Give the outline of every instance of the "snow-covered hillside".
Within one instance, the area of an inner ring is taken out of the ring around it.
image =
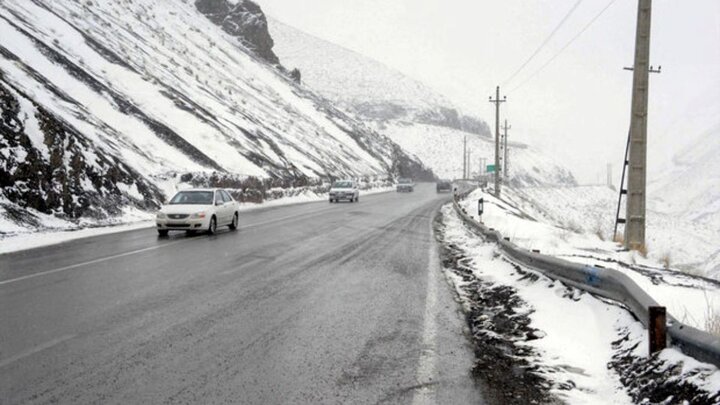
[[[525,212],[537,219],[549,222],[559,229],[560,239],[570,237],[577,233],[610,240],[613,231],[617,200],[617,191],[601,186],[559,187],[544,187],[523,187],[508,190],[506,198],[514,198]],[[660,211],[650,208],[647,213],[647,243],[649,264],[659,267],[665,266],[688,273],[720,279],[717,264],[717,250],[720,243],[720,228],[708,222],[695,221],[680,215]],[[532,247],[551,252],[563,246],[543,244],[538,236],[544,232],[546,236],[545,241],[553,240],[558,232],[548,230],[544,228],[534,231],[532,222],[522,222],[521,227],[510,229],[510,235],[522,242],[526,240],[533,243]],[[522,237],[528,232],[532,233],[526,237]],[[587,251],[593,251],[589,244]],[[628,253],[616,253],[623,256]],[[613,247],[605,249],[612,251]],[[625,257],[615,259],[625,260]]]
[[[287,68],[298,67],[302,74],[302,80],[344,109],[367,120],[384,122],[389,120],[426,123],[445,126],[486,136],[490,134],[487,124],[481,120],[461,113],[449,100],[423,84],[377,61],[308,34],[274,19],[270,19],[269,26],[271,34],[275,40],[275,50]]]
[[[396,142],[404,149],[418,157],[439,176],[446,178],[456,178],[462,175],[462,162],[463,140],[467,136],[467,147],[470,152],[470,168],[473,175],[477,175],[480,168],[480,158],[485,158],[487,164],[493,164],[495,144],[493,140],[473,134],[449,128],[422,124],[386,124],[379,130]],[[539,153],[526,145],[510,143],[509,148],[508,167],[509,185],[524,186],[547,184],[560,185],[574,185],[575,181],[572,173],[549,157]]]
[[[19,224],[37,221],[39,213],[74,218],[85,216],[100,218],[119,214],[129,206],[145,209],[157,206],[183,173],[217,172],[239,177],[248,176],[305,181],[312,178],[345,176],[382,177],[408,171],[425,177],[429,174],[396,145],[339,111],[329,102],[287,78],[282,68],[272,65],[245,47],[246,43],[214,23],[187,0],[50,1],[6,0],[0,2],[0,100],[2,107],[0,149],[1,215]]]
[[[452,102],[420,83],[376,61],[308,34],[270,18],[269,29],[276,42],[275,50],[287,68],[298,67],[302,73],[302,80],[352,114],[362,118],[378,132],[388,137],[419,159],[439,176],[445,178],[456,178],[462,176],[462,139],[467,136],[471,159],[470,167],[473,174],[477,174],[481,157],[487,158],[487,164],[491,164],[494,153],[494,140],[486,123],[482,120],[465,115],[454,107]],[[551,184],[574,184],[575,180],[570,172],[552,159],[524,145],[511,144],[510,161],[511,184],[526,185]]]
[[[711,244],[706,249],[706,259],[697,264],[710,274],[720,277],[720,158],[720,120],[715,119],[715,125],[710,126],[696,141],[676,154],[662,176],[650,184],[649,199],[648,204],[651,209],[675,218],[683,224],[675,230],[703,239],[702,245]],[[697,228],[714,230],[715,238],[707,239],[703,233],[696,232]]]

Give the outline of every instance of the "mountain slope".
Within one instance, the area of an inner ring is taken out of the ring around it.
[[[356,176],[384,177],[408,170],[422,176],[432,175],[388,139],[372,131],[289,78],[245,47],[245,43],[205,17],[194,5],[182,0],[163,0],[96,2],[72,2],[7,0],[0,4],[0,97],[4,103],[0,163],[4,183],[0,203],[15,219],[24,217],[20,211],[30,209],[42,213],[73,218],[90,215],[101,218],[113,215],[128,205],[143,209],[157,205],[172,189],[178,174],[200,172],[282,179],[299,179]]]
[[[691,264],[700,272],[720,279],[720,159],[720,121],[715,120],[715,124],[710,126],[689,146],[677,153],[663,175],[650,185],[648,206],[651,210],[660,212],[671,218],[676,218],[667,232],[681,232],[691,235],[691,238],[677,240],[667,244],[668,251],[673,251],[679,246],[685,249],[690,249],[694,254],[688,256],[696,262]],[[649,215],[649,220],[654,219]]]
[[[270,18],[269,29],[275,41],[275,50],[286,67],[299,67],[304,82],[349,112],[368,122],[374,129],[390,138],[419,159],[441,177],[454,178],[462,176],[462,146],[464,137],[468,138],[471,159],[470,168],[477,175],[480,157],[484,157],[489,165],[494,154],[494,140],[485,121],[464,115],[453,106],[452,102],[420,83],[376,61],[306,33]],[[517,185],[561,184],[572,185],[576,183],[571,173],[552,159],[525,145],[512,144],[510,149],[511,175],[510,182]]]
[[[464,115],[447,99],[421,83],[372,59],[311,35],[274,19],[269,18],[269,30],[275,41],[275,51],[280,57],[286,67],[298,67],[302,73],[302,80],[322,95],[332,100],[340,107],[367,120],[375,121],[402,120],[443,126],[463,130],[485,136],[489,136],[490,132],[486,123],[476,118]]]

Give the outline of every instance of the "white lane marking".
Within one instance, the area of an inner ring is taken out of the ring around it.
[[[436,247],[432,240],[432,222],[430,222],[430,231],[431,238],[429,252],[425,308],[423,321],[422,344],[422,351],[418,363],[418,367],[416,371],[416,380],[419,387],[414,392],[412,405],[429,404],[436,403],[434,383],[436,382],[435,369],[437,353],[436,348],[437,327],[435,315],[437,314],[437,274],[439,260],[437,254]]]
[[[131,251],[83,262],[58,268],[15,278],[2,281],[0,281],[0,286],[38,277],[65,271],[92,264],[94,264],[144,252],[158,249],[180,243],[186,242],[191,239],[186,239],[149,247]]]
[[[0,362],[0,368],[4,367],[19,360],[37,353],[50,348],[73,338],[78,335],[65,335],[60,337],[44,343],[34,347],[26,351],[1,361]]]

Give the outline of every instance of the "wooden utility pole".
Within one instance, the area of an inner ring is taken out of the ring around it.
[[[628,180],[626,210],[626,221],[624,242],[626,249],[638,250],[645,247],[646,211],[647,138],[649,67],[650,35],[651,31],[651,10],[652,0],[638,0],[638,9],[633,72],[633,86],[631,112],[630,134],[628,168]]]
[[[508,168],[508,158],[509,154],[508,149],[508,130],[512,128],[512,127],[508,125],[507,120],[504,120],[504,131],[503,142],[504,140],[503,147],[504,152],[503,167],[503,172],[505,180],[507,180],[509,175]]]
[[[496,97],[494,100],[491,95],[488,102],[494,103],[496,108],[495,133],[495,165],[494,180],[495,186],[494,193],[497,198],[500,198],[501,194],[500,160],[500,142],[499,119],[499,112],[500,104],[506,101],[506,97],[505,95],[501,101],[500,96],[499,86],[496,86]]]

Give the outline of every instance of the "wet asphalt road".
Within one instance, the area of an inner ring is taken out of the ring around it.
[[[458,305],[440,267],[430,225],[439,206],[450,199],[447,194],[437,196],[432,185],[422,185],[412,194],[389,193],[363,196],[358,204],[311,203],[242,213],[240,231],[190,237],[179,233],[160,240],[152,228],[84,239],[44,248],[0,256],[0,403],[216,403],[271,404],[328,403],[451,404],[482,403],[480,390],[470,377],[473,358]]]

